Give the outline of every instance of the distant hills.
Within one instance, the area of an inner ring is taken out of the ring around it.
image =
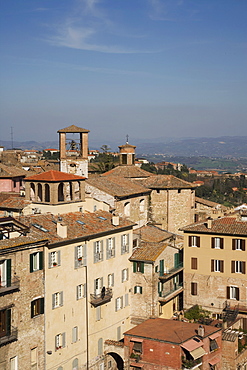
[[[221,158],[247,158],[247,136],[237,136],[235,137],[224,136],[216,138],[192,138],[170,139],[168,138],[156,140],[142,140],[138,138],[137,139],[133,138],[131,141],[132,144],[137,146],[136,152],[138,157],[149,155],[159,154],[167,156],[184,156],[188,157],[195,156],[201,156]],[[30,141],[22,142],[14,141],[14,147],[24,150],[27,149],[32,149],[41,150],[49,148],[58,148],[58,141],[50,141],[44,142]],[[91,149],[99,149],[103,144],[107,144],[114,150],[116,150],[118,144],[111,142],[102,142],[96,141],[92,142],[88,141]],[[0,145],[5,147],[5,149],[11,149],[12,145],[10,141],[6,141],[0,140]]]

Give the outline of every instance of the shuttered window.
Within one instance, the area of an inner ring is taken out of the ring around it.
[[[197,258],[193,257],[191,259],[191,269],[197,269],[198,267]]]
[[[224,247],[224,239],[219,237],[212,237],[211,240],[211,248],[218,249],[223,249]]]
[[[244,261],[231,261],[231,272],[234,273],[240,273],[245,274],[246,272],[246,262]]]
[[[61,264],[61,251],[53,251],[48,254],[48,266],[49,268],[53,268],[57,266],[60,266]]]
[[[115,237],[111,237],[113,238],[109,238],[107,239],[106,250],[106,259],[109,259],[115,257]]]
[[[94,263],[96,263],[100,261],[103,261],[103,241],[101,240],[99,241],[94,242]]]
[[[41,251],[42,252],[38,252],[30,254],[30,272],[38,271],[43,269],[43,252]]]
[[[231,299],[240,300],[240,295],[239,288],[235,286],[227,286],[227,299]]]
[[[35,316],[42,314],[44,314],[44,299],[43,297],[41,298],[36,299],[31,302],[31,318],[33,318]]]
[[[195,282],[191,282],[191,295],[197,295],[197,283]]]
[[[123,234],[121,237],[121,254],[124,254],[129,252],[129,234]]]
[[[200,247],[200,237],[198,236],[189,236],[189,247]]]
[[[87,265],[87,245],[85,244],[83,245],[75,246],[74,254],[75,264],[75,268],[79,268]]]
[[[211,272],[219,272],[223,273],[224,271],[224,261],[222,260],[211,260]]]
[[[243,239],[232,239],[232,250],[236,250],[245,251],[245,240]]]

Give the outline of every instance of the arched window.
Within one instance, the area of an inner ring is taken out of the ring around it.
[[[98,354],[99,356],[103,354],[103,338],[99,338],[98,343]]]
[[[79,359],[75,358],[72,363],[72,370],[78,370],[79,366],[78,368],[78,360]]]
[[[42,203],[42,186],[39,182],[38,184],[38,201],[41,201]]]
[[[145,200],[143,199],[141,199],[139,205],[140,213],[144,213],[145,209]]]
[[[124,212],[125,216],[129,217],[130,215],[130,202],[128,202],[124,204]]]
[[[64,201],[64,194],[63,189],[64,191],[63,183],[60,183],[58,187],[58,201]]]
[[[30,200],[34,201],[35,199],[35,188],[34,183],[31,183],[30,186]]]
[[[45,202],[50,202],[50,188],[49,184],[45,184]]]

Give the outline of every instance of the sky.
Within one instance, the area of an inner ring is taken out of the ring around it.
[[[11,140],[11,127],[15,141],[43,141],[58,140],[57,130],[74,124],[89,130],[89,142],[97,140],[106,145],[108,140],[124,144],[127,133],[131,144],[136,139],[148,141],[165,138],[238,136],[247,135],[247,0],[23,0],[0,0],[0,140]]]

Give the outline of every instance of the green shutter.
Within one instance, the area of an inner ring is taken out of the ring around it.
[[[141,262],[141,272],[144,273],[144,262]]]
[[[135,262],[133,262],[133,272],[135,273],[137,270],[137,263]]]
[[[39,270],[42,270],[43,268],[43,252],[41,252],[43,251],[39,252]]]
[[[11,286],[11,259],[7,259],[7,285],[8,287]]]
[[[163,274],[164,272],[164,260],[162,260],[164,259],[160,260],[160,274]]]
[[[179,253],[175,253],[174,256],[174,267],[177,268],[179,267],[180,260],[180,256]]]
[[[32,301],[31,304],[31,318],[35,317],[34,316],[34,307],[35,301]]]
[[[44,314],[44,298],[41,298],[40,301],[40,314]]]
[[[33,271],[33,254],[30,254],[30,273],[34,272]]]

